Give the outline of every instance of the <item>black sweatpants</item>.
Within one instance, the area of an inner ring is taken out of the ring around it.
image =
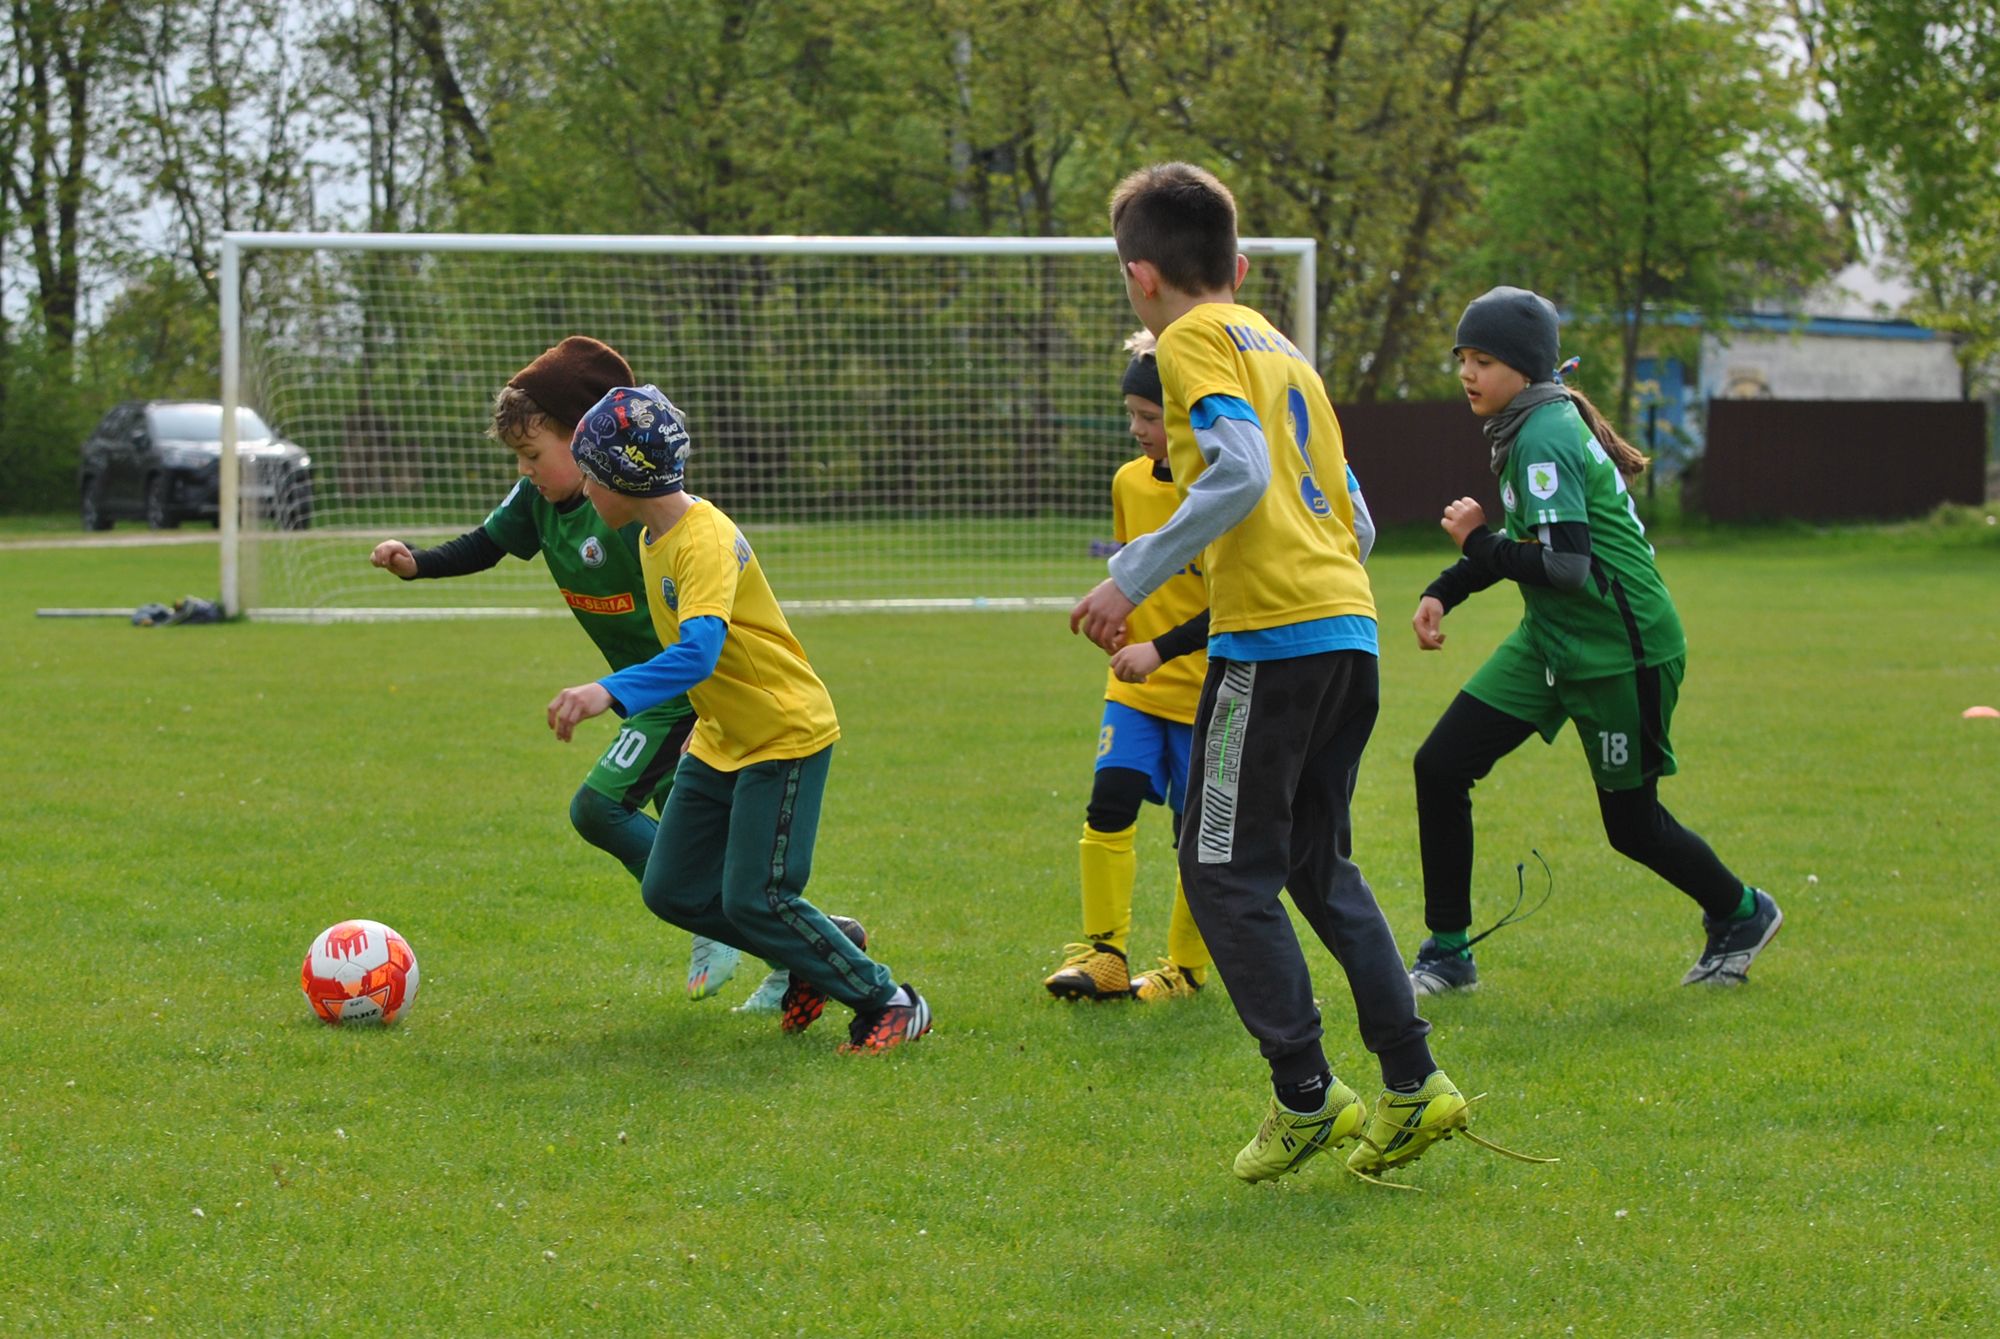
[[[1417,753],[1414,763],[1426,926],[1433,931],[1465,931],[1472,925],[1471,882],[1474,850],[1471,791],[1497,761],[1536,733],[1534,726],[1461,691],[1447,709]],[[1680,825],[1657,799],[1657,777],[1636,788],[1618,791],[1597,790],[1600,813],[1609,842],[1618,852],[1651,869],[1697,902],[1711,919],[1733,914],[1745,888],[1700,836]]]
[[[1277,1085],[1301,1082],[1328,1070],[1309,970],[1279,892],[1288,889],[1295,905],[1346,973],[1363,1043],[1380,1060],[1385,1084],[1423,1080],[1434,1068],[1411,986],[1386,918],[1353,860],[1350,803],[1360,759],[1378,712],[1377,657],[1361,651],[1338,651],[1258,663],[1211,657],[1194,728],[1188,805],[1178,853],[1187,901],[1245,1028],[1257,1039]]]

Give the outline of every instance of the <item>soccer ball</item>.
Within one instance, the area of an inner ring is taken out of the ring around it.
[[[418,963],[407,941],[392,929],[374,920],[356,919],[336,923],[315,938],[304,959],[300,979],[305,996],[320,1019],[334,1025],[350,1022],[394,1022],[416,997],[419,983]]]

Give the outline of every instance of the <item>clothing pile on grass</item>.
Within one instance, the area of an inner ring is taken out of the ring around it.
[[[217,603],[190,595],[176,601],[171,608],[157,603],[151,603],[138,607],[131,616],[132,625],[144,627],[215,623],[222,621],[222,609]]]

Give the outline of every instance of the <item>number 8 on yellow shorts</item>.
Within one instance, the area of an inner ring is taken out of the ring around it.
[[[1569,680],[1549,670],[1517,627],[1463,687],[1467,695],[1531,725],[1551,744],[1566,721],[1574,721],[1597,787],[1606,790],[1629,790],[1678,770],[1668,730],[1685,668],[1684,656],[1622,674]]]

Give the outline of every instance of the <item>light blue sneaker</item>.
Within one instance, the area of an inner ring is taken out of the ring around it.
[[[769,973],[748,998],[734,1008],[731,1012],[750,1013],[774,1013],[779,1011],[790,980],[789,972],[784,969],[775,969]]]
[[[686,981],[687,994],[691,1000],[701,1000],[711,996],[730,980],[737,968],[740,958],[739,950],[729,945],[696,934],[693,939]]]

